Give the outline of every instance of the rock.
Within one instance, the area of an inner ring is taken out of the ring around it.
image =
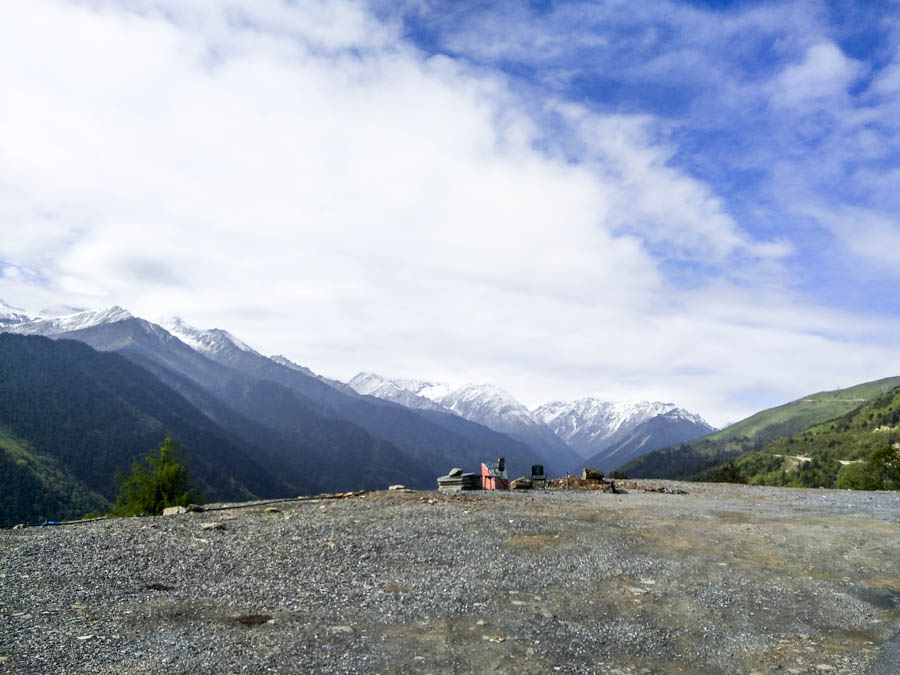
[[[452,468],[448,474],[448,476],[454,477],[463,475],[463,469],[458,467],[455,468]]]
[[[604,472],[599,469],[587,467],[583,469],[582,478],[584,480],[603,480],[604,476]]]
[[[19,523],[14,526],[13,529],[25,529],[25,525],[23,523]]]
[[[278,508],[271,506],[264,508],[265,513],[278,513],[282,512]]]
[[[214,530],[225,529],[225,525],[220,522],[208,522],[206,523],[202,523],[200,527],[204,530]]]
[[[406,489],[404,485],[400,484],[396,484],[394,485],[390,485],[388,488],[389,491],[404,490]]]
[[[510,484],[510,489],[515,490],[519,490],[530,489],[533,487],[531,479],[526,477],[521,477],[513,480]]]
[[[329,630],[334,633],[352,633],[353,631],[352,626],[343,625],[329,626]]]
[[[163,509],[163,516],[170,516],[182,514],[187,512],[187,508],[183,506],[171,506]]]

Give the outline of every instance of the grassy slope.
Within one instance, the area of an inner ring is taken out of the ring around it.
[[[709,465],[733,459],[744,453],[760,449],[773,440],[791,435],[815,425],[834,419],[855,409],[867,401],[879,396],[884,392],[900,385],[900,377],[891,377],[843,389],[816,393],[778,407],[762,411],[723,430],[692,442],[669,447],[649,453],[625,465],[622,469],[630,477],[678,477],[692,474]]]
[[[26,442],[16,437],[7,429],[0,425],[0,472],[3,476],[0,498],[0,523],[11,524],[12,520],[31,523],[40,522],[48,518],[74,518],[92,511],[103,511],[111,507],[111,503],[102,496],[88,489],[83,483],[61,468],[55,458],[38,453]]]
[[[866,460],[874,451],[900,442],[900,387],[891,391],[834,420],[813,426],[789,437],[774,440],[759,450],[746,453],[734,460],[738,470],[753,483],[758,484],[818,487],[835,487],[840,472],[850,470],[839,462]],[[801,457],[813,460],[802,461]]]

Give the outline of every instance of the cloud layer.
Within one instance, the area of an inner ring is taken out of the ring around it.
[[[888,183],[868,182],[868,198],[852,200],[828,188],[849,175],[884,174],[872,162],[896,163],[896,125],[886,115],[897,106],[900,52],[875,69],[822,34],[791,43],[750,82],[726,78],[712,59],[729,35],[770,35],[783,17],[759,10],[725,17],[723,37],[714,37],[709,14],[672,3],[652,17],[643,10],[615,33],[587,29],[566,43],[559,34],[580,16],[584,26],[616,25],[620,5],[567,6],[542,24],[526,10],[472,25],[472,17],[349,2],[35,2],[10,0],[0,32],[0,82],[9,99],[0,110],[0,145],[0,298],[34,312],[120,304],[140,315],[180,314],[196,325],[225,327],[263,352],[278,352],[331,376],[347,377],[364,368],[394,375],[497,382],[529,403],[588,395],[671,399],[721,424],[792,396],[897,373],[896,315],[873,307],[824,309],[830,297],[811,293],[810,231],[827,232],[847,255],[889,268],[888,244],[898,237],[896,196]],[[698,94],[678,113],[646,100],[612,110],[598,98],[573,97],[574,53],[628,42],[636,57],[650,51],[663,24],[694,36],[667,42],[661,55],[620,64],[622,81],[656,83],[698,72],[678,86],[689,91],[701,76],[733,96],[703,119],[693,108],[708,94]],[[784,157],[765,142],[745,153],[711,153],[686,161],[693,128],[721,126],[725,108],[744,105],[809,124],[779,129]],[[753,194],[713,179],[715,172],[758,171],[769,162]],[[439,22],[445,46],[428,49],[409,31],[414,20]],[[821,163],[795,139],[804,133],[822,143]],[[535,77],[517,77],[498,62],[528,63]],[[848,166],[846,156],[864,148],[872,160]],[[767,220],[777,212],[791,214],[782,224]],[[762,215],[747,216],[747,203],[756,203]]]

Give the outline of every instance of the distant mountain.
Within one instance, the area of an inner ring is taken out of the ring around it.
[[[343,385],[336,386],[294,363],[267,358],[225,330],[198,330],[179,320],[167,322],[184,340],[158,325],[132,316],[119,308],[111,309],[13,328],[18,331],[45,332],[52,336],[81,340],[102,351],[117,351],[148,369],[195,404],[219,424],[246,439],[264,438],[267,447],[324,491],[383,487],[394,482],[416,487],[433,487],[435,477],[458,465],[476,471],[483,460],[506,455],[512,471],[524,473],[541,459],[526,445],[449,414],[430,415],[359,394]]]
[[[71,332],[127,319],[134,317],[126,310],[117,306],[113,306],[106,309],[97,311],[87,311],[55,318],[32,320],[26,323],[21,323],[13,327],[16,333],[28,335],[41,335],[47,337],[54,337]]]
[[[609,402],[594,398],[586,398],[574,401],[547,403],[535,409],[534,415],[583,457],[591,457],[627,438],[641,424],[659,415],[675,410],[676,406],[671,403],[640,401]],[[708,425],[700,420],[705,430]]]
[[[180,443],[195,486],[212,500],[237,500],[265,496],[292,496],[305,489],[302,475],[264,466],[270,462],[261,448],[235,440],[181,396],[144,369],[117,354],[100,353],[79,342],[0,333],[0,469],[0,523],[33,522],[41,518],[57,519],[77,516],[89,510],[107,508],[116,495],[115,473],[129,471],[132,460],[154,450],[169,435]]]
[[[268,358],[280,365],[300,372],[317,379],[331,387],[345,394],[353,396],[357,393],[353,389],[344,383],[339,381],[324,377],[314,372],[308,368],[295,363],[281,355],[273,355]]]
[[[433,389],[435,384],[413,380],[393,380],[385,378],[373,373],[359,373],[347,383],[350,388],[362,395],[372,396],[383,400],[390,401],[409,408],[438,411],[448,413],[454,412],[439,403],[419,393],[423,391]]]
[[[523,405],[502,388],[486,384],[471,384],[456,388],[446,384],[408,379],[391,379],[372,373],[359,373],[347,383],[356,391],[418,409],[448,412],[486,427],[517,440],[532,448],[549,471],[560,474],[579,461],[579,456]]]
[[[300,473],[311,491],[327,491],[378,488],[390,483],[406,482],[412,486],[423,487],[433,484],[435,472],[392,444],[343,419],[331,408],[274,381],[252,376],[208,358],[157,325],[121,312],[106,310],[35,326],[27,324],[13,329],[17,331],[45,330],[53,336],[80,340],[101,351],[115,351],[144,367],[184,396],[211,418],[245,442],[264,441],[269,454],[277,458],[283,471]],[[219,353],[227,358],[233,356],[220,333]],[[339,395],[325,384],[312,379],[314,387]],[[239,351],[267,361],[253,349],[233,348]],[[68,326],[85,326],[69,332],[58,332]],[[275,368],[292,371],[272,363]]]
[[[26,315],[19,309],[11,306],[0,300],[0,329],[4,329],[5,327],[32,321],[32,319]]]
[[[663,447],[696,439],[714,432],[714,428],[697,415],[679,408],[675,408],[645,420],[637,425],[615,434],[612,443],[582,463],[586,466],[596,467],[608,472],[617,469],[635,458]]]
[[[629,477],[655,477],[660,478],[688,476],[708,466],[733,459],[746,452],[758,450],[775,439],[787,437],[816,425],[844,415],[899,385],[900,377],[891,377],[843,389],[816,393],[777,407],[765,410],[713,434],[693,441],[663,448],[642,456],[621,467]]]
[[[524,473],[532,463],[540,461],[534,450],[506,439],[498,444],[495,436],[488,441],[484,430],[460,425],[441,416],[425,416],[416,410],[372,397],[362,396],[352,389],[348,395],[346,385],[333,386],[330,381],[285,360],[277,361],[263,356],[227,332],[219,329],[201,330],[190,327],[180,320],[166,324],[178,336],[184,335],[198,349],[212,360],[248,375],[278,383],[322,406],[323,410],[358,425],[373,435],[391,442],[418,461],[429,467],[433,479],[455,465],[466,466],[471,470],[478,470],[481,461],[493,459],[500,449],[506,451],[511,470]]]

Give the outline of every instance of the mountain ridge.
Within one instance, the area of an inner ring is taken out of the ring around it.
[[[688,442],[662,448],[632,460],[621,468],[630,477],[671,478],[690,475],[708,466],[733,459],[746,452],[759,449],[772,440],[785,437],[848,413],[867,401],[900,385],[900,376],[894,376],[856,385],[846,388],[809,394],[790,402],[758,412],[713,434]]]

